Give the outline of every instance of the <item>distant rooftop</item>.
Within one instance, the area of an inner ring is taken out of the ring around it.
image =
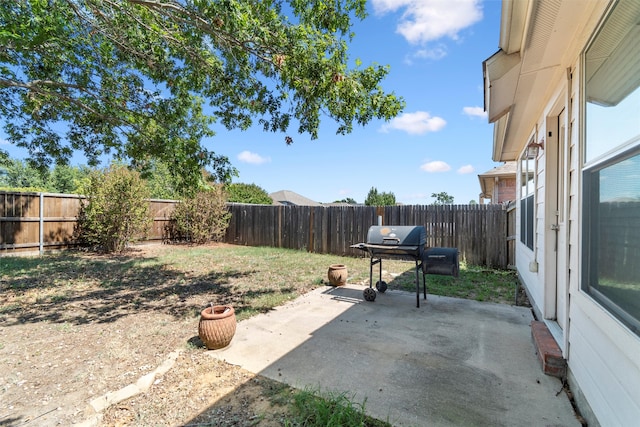
[[[321,206],[321,203],[312,200],[292,191],[286,190],[281,190],[276,192],[269,194],[273,201],[273,205],[287,205],[310,206]]]
[[[505,163],[490,170],[482,174],[477,175],[481,178],[486,177],[491,177],[508,175],[515,176],[517,169],[517,162],[513,161],[505,162]]]

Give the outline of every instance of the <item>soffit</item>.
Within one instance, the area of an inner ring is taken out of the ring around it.
[[[580,32],[598,3],[597,1],[580,3],[580,7],[576,7],[576,2],[571,0],[539,0],[531,2],[526,12],[526,18],[517,17],[517,22],[511,27],[501,21],[501,32],[508,27],[512,33],[516,28],[524,32],[520,52],[507,55],[504,47],[513,51],[512,44],[516,43],[515,36],[504,37],[501,33],[501,43],[509,42],[507,46],[501,46],[506,56],[519,55],[520,59],[519,63],[511,68],[509,72],[492,76],[490,71],[486,74],[485,89],[485,100],[490,122],[495,122],[499,130],[494,130],[494,140],[493,161],[515,161],[527,141],[557,81],[565,75],[567,67],[571,66],[580,53],[572,47],[576,33]],[[505,3],[521,3],[517,0],[510,1]]]
[[[531,0],[521,0],[517,1],[507,0],[502,0],[502,8],[500,36],[500,48],[507,54],[512,54],[520,51],[521,49],[526,27],[528,22],[529,11],[533,3]]]
[[[500,50],[483,63],[485,85],[485,108],[488,114],[488,119],[491,124],[507,113],[513,104],[521,68],[521,59],[519,53],[508,54]]]

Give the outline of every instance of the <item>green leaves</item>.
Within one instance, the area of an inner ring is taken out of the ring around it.
[[[440,192],[438,193],[432,193],[431,197],[436,199],[433,203],[434,205],[438,205],[453,204],[454,202],[454,197],[445,192]]]
[[[389,70],[376,64],[349,70],[347,50],[352,20],[365,17],[365,0],[277,0],[256,2],[241,0],[188,0],[184,1],[126,0],[22,0],[0,2],[0,110],[10,142],[28,149],[37,162],[67,161],[76,149],[83,152],[93,166],[106,154],[143,164],[154,158],[172,166],[169,171],[189,186],[199,182],[201,168],[213,168],[213,176],[220,181],[228,181],[235,171],[225,159],[202,148],[202,139],[213,136],[210,126],[215,120],[230,129],[247,129],[257,121],[266,131],[285,132],[296,123],[299,131],[317,138],[321,118],[335,120],[337,134],[350,133],[354,124],[365,125],[375,118],[387,120],[398,114],[404,106],[402,99],[384,92],[380,85]]]
[[[237,203],[260,204],[265,204],[269,205],[273,203],[273,201],[266,191],[255,184],[237,183],[233,183],[226,186],[226,191],[228,195],[228,202]]]
[[[189,197],[185,198],[176,205],[171,217],[173,224],[170,238],[176,240],[199,244],[203,244],[212,240],[219,241],[223,238],[228,227],[231,215],[226,206],[227,196],[223,185],[215,185],[208,189],[199,191]]]
[[[396,206],[396,200],[395,196],[393,192],[383,192],[379,193],[376,187],[372,187],[369,192],[365,200],[365,205],[370,206]]]
[[[100,171],[94,171],[90,178],[90,183],[87,190],[87,199],[81,203],[78,231],[79,237],[85,244],[96,247],[106,252],[122,252],[130,243],[144,238],[152,222],[147,201],[149,197],[148,188],[137,172],[133,172],[120,165],[112,165],[108,170]]]

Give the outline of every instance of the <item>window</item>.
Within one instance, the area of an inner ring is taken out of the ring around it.
[[[640,3],[636,0],[619,0],[584,53],[585,118],[583,184],[583,266],[582,289],[640,336],[640,24]]]
[[[526,149],[521,160],[521,164],[520,171],[521,175],[520,204],[520,240],[529,248],[533,250],[534,242],[534,221],[535,217],[534,213],[535,205],[534,195],[535,185],[535,154]]]

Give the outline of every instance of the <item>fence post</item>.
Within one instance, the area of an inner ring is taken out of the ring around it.
[[[40,192],[39,195],[39,254],[43,256],[44,250],[44,193]]]
[[[283,209],[281,204],[278,207],[278,248],[282,248],[282,218],[283,212],[282,214]]]
[[[309,224],[309,240],[308,249],[307,247],[308,252],[313,253],[314,251],[314,211],[315,211],[314,207],[310,207]]]

